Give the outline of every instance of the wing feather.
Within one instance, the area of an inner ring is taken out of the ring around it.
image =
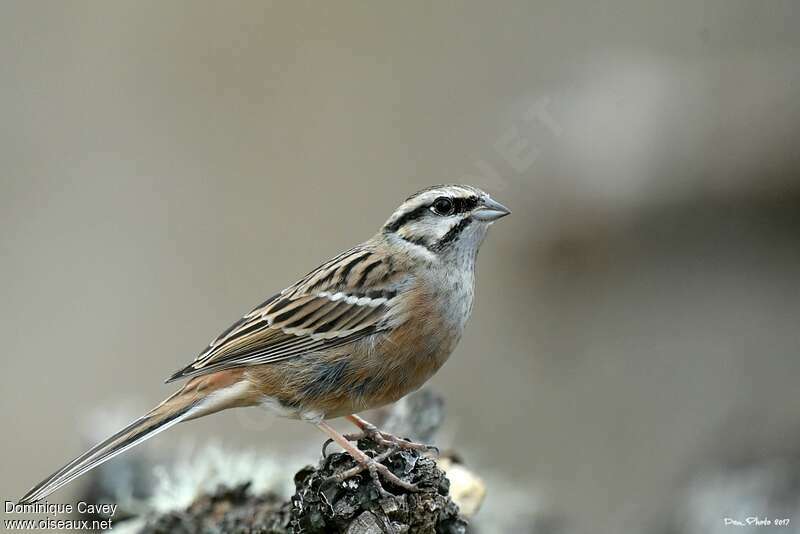
[[[392,262],[363,245],[340,255],[322,265],[288,288],[257,306],[212,341],[206,349],[190,364],[172,375],[167,382],[235,367],[272,363],[307,353],[343,345],[374,334],[385,329],[392,310],[397,303],[397,287],[405,279],[393,269]],[[370,279],[368,289],[360,285]]]

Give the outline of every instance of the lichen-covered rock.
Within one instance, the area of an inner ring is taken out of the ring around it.
[[[467,523],[459,517],[458,508],[448,496],[449,482],[445,475],[437,466],[435,460],[414,450],[399,450],[389,456],[384,463],[402,480],[419,485],[421,492],[409,493],[382,480],[383,487],[394,497],[383,497],[368,472],[364,472],[343,482],[336,482],[331,476],[355,466],[354,460],[346,453],[335,453],[322,460],[318,468],[308,468],[299,472],[295,479],[297,491],[292,498],[290,527],[296,532],[364,534],[399,533],[464,533]],[[359,441],[359,448],[374,456],[385,450],[367,439]]]
[[[214,494],[201,496],[184,511],[175,511],[162,515],[146,525],[140,532],[144,534],[229,534],[259,533],[268,534],[287,534],[288,530],[290,505],[274,494],[252,495],[248,490],[249,484],[243,484],[234,488],[220,488]]]
[[[414,450],[398,450],[390,455],[384,462],[395,475],[408,482],[417,484],[422,491],[410,493],[383,480],[383,487],[394,496],[383,496],[367,471],[342,482],[334,481],[333,475],[356,466],[354,461],[347,453],[334,453],[321,460],[318,467],[306,467],[295,475],[296,492],[288,503],[273,494],[253,495],[245,484],[229,489],[221,488],[213,494],[201,496],[185,510],[167,513],[150,521],[141,531],[148,534],[243,533],[283,534],[288,533],[320,534],[327,533],[362,534],[406,534],[421,533],[464,534],[467,523],[460,517],[458,508],[449,496],[449,481],[433,459]],[[372,457],[386,450],[367,439],[359,441],[359,447]]]

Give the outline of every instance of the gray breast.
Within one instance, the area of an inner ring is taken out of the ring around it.
[[[436,296],[436,300],[441,309],[442,316],[460,336],[472,310],[474,291],[474,271],[470,269],[437,269],[430,280]]]

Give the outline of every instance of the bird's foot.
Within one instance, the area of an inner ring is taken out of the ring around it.
[[[370,440],[379,445],[392,449],[419,450],[439,456],[439,449],[435,446],[411,441],[380,430],[376,426],[357,416],[352,415],[347,418],[362,430],[356,433],[342,435],[347,441],[357,441],[365,438]],[[323,446],[323,456],[327,456],[326,450],[328,446],[334,440],[328,439]]]
[[[370,427],[364,429],[360,432],[348,434],[342,434],[345,439],[352,442],[356,442],[362,439],[368,439],[379,445],[386,447],[392,452],[399,449],[412,450],[418,450],[438,456],[440,451],[437,446],[415,442],[379,430],[371,424]],[[333,439],[327,439],[322,448],[323,457],[327,457],[327,448],[333,441]]]
[[[359,427],[360,433],[342,435],[324,421],[317,423],[318,427],[330,436],[323,446],[323,457],[327,457],[327,448],[330,443],[334,442],[344,449],[357,464],[329,478],[335,482],[339,483],[363,472],[368,471],[381,497],[388,497],[393,495],[384,489],[381,478],[395,486],[409,492],[427,491],[416,484],[408,482],[395,475],[384,462],[393,454],[401,450],[423,451],[439,453],[438,448],[425,444],[410,441],[379,430],[376,426],[354,415],[347,417]],[[366,445],[365,450],[370,450],[374,456],[370,456],[358,447],[357,441],[364,439],[367,443],[361,446]],[[372,448],[373,443],[378,449]],[[419,451],[414,456],[419,457]]]
[[[368,472],[374,484],[382,498],[392,497],[396,496],[385,489],[381,481],[381,478],[392,484],[409,492],[417,492],[422,491],[417,484],[407,482],[403,480],[396,475],[383,463],[396,449],[389,449],[372,458],[359,450],[360,455],[354,455],[352,452],[348,451],[358,465],[334,475],[329,478],[338,484],[357,475],[364,471]]]

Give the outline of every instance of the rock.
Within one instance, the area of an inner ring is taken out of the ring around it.
[[[201,495],[186,511],[174,511],[163,515],[148,523],[140,532],[144,534],[242,533],[282,534],[290,532],[287,528],[290,516],[289,505],[273,494],[254,496],[248,490],[249,484],[243,484],[235,488],[221,488],[212,495]]]
[[[335,474],[355,466],[354,460],[346,453],[335,453],[322,460],[317,469],[300,471],[296,480],[297,491],[292,498],[291,520],[290,525],[294,530],[311,534],[332,532],[351,533],[459,533],[466,532],[466,523],[459,515],[457,506],[449,497],[449,481],[433,459],[416,451],[402,450],[391,454],[385,463],[395,475],[405,481],[417,484],[422,491],[409,493],[382,480],[384,488],[395,496],[384,498],[368,473],[364,472],[343,482],[336,482],[332,478]],[[358,447],[372,456],[379,454],[385,449],[366,439],[361,439]]]
[[[384,498],[367,471],[341,482],[331,479],[335,474],[355,466],[354,460],[346,453],[334,453],[322,459],[316,468],[309,466],[299,471],[295,477],[296,492],[287,503],[273,494],[253,495],[246,484],[230,489],[221,488],[213,495],[202,495],[184,511],[173,511],[151,520],[140,532],[149,534],[238,533],[252,532],[270,534],[301,532],[308,534],[338,533],[349,534],[386,534],[423,533],[462,534],[466,532],[466,521],[460,517],[458,507],[449,496],[450,483],[433,458],[411,450],[399,450],[389,456],[385,463],[393,473],[405,481],[417,484],[422,491],[410,493],[385,481],[382,486],[394,496]],[[365,438],[357,443],[360,449],[372,457],[386,450]]]

